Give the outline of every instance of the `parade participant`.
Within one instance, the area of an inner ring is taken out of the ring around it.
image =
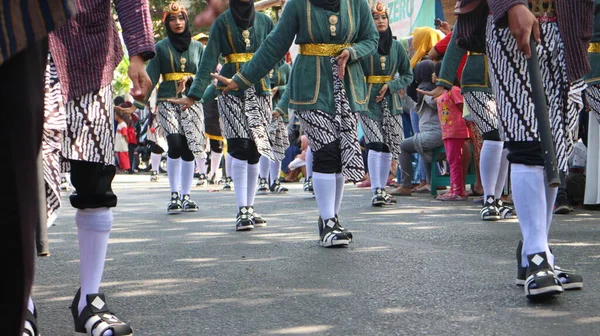
[[[585,93],[587,105],[594,115],[589,117],[587,161],[586,172],[586,179],[584,205],[589,208],[598,209],[600,205],[600,106],[600,0],[595,0],[594,30],[589,49],[589,60],[592,70],[585,77],[588,86]]]
[[[151,110],[149,115],[147,141],[150,146],[151,168],[151,182],[157,182],[159,178],[160,164],[165,148],[168,148],[167,141],[160,126],[158,112],[158,106]]]
[[[295,127],[297,126],[298,137],[303,137],[307,139],[300,125],[300,122],[297,117],[292,113],[290,114],[288,110],[289,104],[289,90],[286,90],[283,94],[274,110],[288,120],[288,135],[295,133]],[[303,186],[303,191],[311,193],[314,197],[314,192],[312,180],[313,170],[312,172],[313,160],[312,151],[307,142],[307,148],[303,150],[305,157],[305,170]],[[289,182],[293,182],[288,173],[285,179]]]
[[[544,163],[537,120],[534,114],[533,97],[527,59],[535,52],[539,57],[539,66],[548,103],[548,111],[559,171],[566,171],[568,157],[572,150],[578,114],[582,107],[582,92],[585,87],[582,77],[591,70],[587,58],[587,36],[591,36],[593,13],[593,0],[578,1],[558,0],[530,0],[529,7],[521,0],[488,0],[492,15],[487,22],[487,34],[486,39],[490,76],[496,99],[508,152],[508,159],[511,164],[511,180],[514,203],[518,213],[523,239],[522,245],[517,248],[518,270],[517,284],[524,285],[525,294],[529,299],[546,298],[562,293],[564,289],[582,288],[583,282],[582,277],[554,267],[554,256],[548,245],[548,239],[557,189],[547,185],[544,176]],[[535,39],[536,50],[530,50],[530,39]]]
[[[280,18],[281,22],[263,43],[251,61],[244,65],[231,80],[223,76],[214,75],[222,82],[227,83],[226,92],[246,89],[266,75],[285,54],[294,40],[299,47],[300,52],[294,63],[287,89],[290,97],[289,107],[300,120],[313,152],[313,185],[320,214],[318,225],[321,245],[325,247],[346,246],[352,241],[352,234],[341,225],[338,216],[341,205],[345,179],[349,181],[359,181],[364,173],[357,132],[357,111],[364,111],[367,107],[368,95],[362,69],[358,61],[372,53],[377,47],[378,36],[367,2],[360,0],[289,0]],[[316,74],[315,78],[305,74]]]
[[[209,139],[211,155],[210,166],[210,175],[207,179],[209,184],[213,184],[217,183],[217,172],[224,156],[225,142],[222,134],[220,117],[218,107],[218,95],[219,91],[216,88],[216,79],[215,83],[211,83],[207,89],[206,89],[202,98],[205,116],[205,136]],[[231,185],[231,177],[227,177],[225,173],[222,179],[224,186],[224,190],[228,190],[226,187]],[[220,71],[220,64],[216,69]]]
[[[35,323],[34,311],[27,309],[29,296],[35,273],[35,229],[40,218],[39,195],[39,188],[42,184],[38,177],[38,159],[44,131],[42,125],[47,114],[44,108],[44,71],[47,65],[48,49],[47,37],[51,30],[61,28],[76,11],[72,1],[50,1],[42,3],[17,0],[3,2],[3,9],[0,13],[0,29],[11,38],[12,43],[0,43],[0,115],[0,138],[3,144],[7,162],[0,166],[0,171],[7,181],[3,183],[4,192],[0,204],[0,213],[3,223],[3,235],[2,254],[7,256],[5,265],[10,271],[4,275],[4,283],[0,290],[0,323],[4,335],[13,336],[20,336],[24,333],[24,321],[30,325]],[[33,333],[39,331],[29,327],[25,332]],[[61,101],[59,91],[57,101]],[[59,190],[55,197],[60,198]]]
[[[206,100],[203,96],[202,102],[204,113],[205,135],[209,141],[210,151],[210,176],[206,176],[206,166],[200,171],[200,175],[197,184],[199,186],[218,183],[217,178],[217,172],[223,157],[224,144],[224,140],[221,129],[221,122],[218,107],[218,99],[217,101],[218,92],[215,87],[216,81],[212,84],[205,91]],[[203,42],[205,46],[209,37],[204,34],[197,34],[194,38],[200,38],[206,42]],[[218,64],[216,69],[217,73],[221,70],[222,65]],[[230,181],[226,181],[228,177],[224,176],[222,180],[225,183],[230,183]],[[202,158],[205,163],[206,155],[203,155]]]
[[[64,26],[49,35],[50,56],[48,62],[46,97],[47,101],[46,107],[60,113],[60,104],[56,103],[56,91],[61,90],[66,116],[66,128],[62,138],[61,154],[71,172],[71,178],[75,191],[70,197],[71,205],[77,209],[75,216],[80,257],[80,287],[70,306],[76,333],[91,335],[95,334],[108,336],[132,335],[133,331],[130,325],[116,317],[107,307],[105,297],[99,290],[105,263],[109,237],[113,222],[112,207],[116,207],[117,199],[111,188],[116,169],[114,165],[114,115],[112,91],[112,75],[123,55],[121,48],[109,48],[121,43],[113,20],[110,2],[95,0],[76,0],[77,15]],[[139,99],[144,97],[152,85],[144,69],[144,62],[154,56],[153,37],[148,2],[141,1],[117,2],[115,7],[123,29],[124,40],[130,56],[129,75],[134,85],[132,96]],[[28,332],[36,336],[38,332],[35,319],[37,312],[30,297],[28,324],[33,327]],[[95,34],[81,34],[93,27],[107,27],[101,30],[94,30]],[[89,68],[100,69],[91,73]]]
[[[496,105],[496,100],[492,91],[489,75],[487,70],[489,66],[487,56],[481,53],[469,52],[461,77],[461,92],[477,126],[483,136],[483,146],[481,151],[480,168],[481,177],[484,194],[484,201],[480,214],[481,220],[492,221],[515,217],[515,213],[511,207],[504,205],[501,198],[506,182],[508,171],[507,151],[504,147],[504,143],[501,139],[498,127],[498,113]],[[436,98],[452,88],[453,82],[457,74],[456,70],[467,52],[456,45],[456,36],[453,35],[446,52],[443,60],[441,73],[436,83],[436,88],[431,91],[418,91],[424,94],[432,96]]]
[[[274,159],[268,135],[267,127],[271,118],[270,82],[266,72],[258,84],[248,89],[219,94],[218,103],[223,125],[223,132],[227,141],[228,154],[233,168],[227,172],[233,179],[238,210],[236,218],[236,230],[243,231],[266,226],[266,221],[253,210],[259,171],[258,163],[261,155]],[[253,57],[253,53],[263,44],[265,39],[274,27],[272,20],[264,14],[255,11],[254,0],[231,0],[229,9],[219,16],[212,26],[204,55],[190,90],[185,98],[169,100],[174,103],[181,104],[187,109],[201,99],[204,92],[212,80],[211,73],[215,71],[220,56],[225,56],[226,62],[219,73],[230,78]],[[221,91],[224,87],[222,82],[216,86]]]
[[[376,53],[360,60],[363,69],[370,94],[368,110],[361,112],[361,123],[368,152],[368,162],[371,190],[373,194],[371,202],[372,206],[379,206],[396,203],[394,199],[385,191],[391,166],[392,158],[397,158],[400,153],[400,145],[403,139],[402,110],[397,91],[405,88],[412,82],[413,78],[408,56],[401,43],[393,39],[388,16],[388,9],[383,3],[379,2],[371,8],[372,16],[379,34],[379,43]],[[399,73],[398,77],[394,78],[395,73]]]
[[[286,89],[291,67],[282,58],[269,73],[269,77],[271,82],[272,105],[274,109],[272,115],[272,119],[269,128],[270,138],[272,141],[273,154],[276,160],[270,161],[266,156],[261,156],[259,163],[260,167],[258,192],[265,192],[270,191],[274,193],[285,193],[289,190],[281,185],[279,179],[281,171],[282,161],[285,156],[285,152],[290,144],[285,123],[287,119],[285,115],[281,115],[277,109],[275,109]]]
[[[167,32],[167,37],[156,44],[156,57],[148,63],[146,68],[154,87],[162,76],[162,81],[159,86],[157,94],[157,102],[160,126],[166,135],[168,147],[167,169],[171,195],[167,208],[167,213],[188,212],[194,212],[199,210],[198,206],[190,197],[194,176],[195,156],[204,154],[205,145],[203,108],[200,102],[191,105],[188,109],[182,110],[180,106],[166,100],[186,93],[195,74],[204,49],[201,43],[192,39],[188,22],[187,9],[177,2],[172,2],[164,9],[162,21]],[[139,109],[144,107],[146,102],[137,101],[136,105]],[[146,101],[150,98],[148,94]]]

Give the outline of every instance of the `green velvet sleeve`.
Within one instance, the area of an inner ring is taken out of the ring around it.
[[[369,6],[367,1],[360,1],[360,15],[361,13],[358,40],[359,42],[352,45],[353,46],[346,49],[350,51],[350,62],[356,62],[363,58],[376,52],[379,39],[379,34],[375,26]]]
[[[288,51],[298,31],[298,26],[299,18],[297,14],[297,1],[289,0],[279,20],[280,24],[275,27],[267,37],[249,62],[247,62],[233,78],[241,90],[244,90],[251,86],[267,75],[284,56]]]
[[[222,34],[224,34],[223,23],[219,19],[211,26],[209,39],[205,48],[191,87],[187,95],[188,96],[197,100],[201,99],[206,89],[214,78],[209,74],[214,73],[219,62],[219,58],[221,54],[221,47],[220,43]]]
[[[453,34],[450,41],[442,62],[442,68],[440,74],[436,83],[437,86],[441,86],[449,90],[452,88],[454,80],[456,76],[456,72],[460,64],[461,60],[466,53],[466,50],[462,49],[457,46],[455,38],[456,34]]]

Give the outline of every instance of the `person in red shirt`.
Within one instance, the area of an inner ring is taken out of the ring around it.
[[[436,43],[430,51],[428,55],[432,60],[437,61],[441,60],[444,55],[445,54],[452,37],[452,30],[447,22],[442,22],[439,29],[446,35],[443,39]],[[462,78],[462,73],[468,56],[466,53],[461,60],[460,64],[457,70],[457,77],[460,82]]]

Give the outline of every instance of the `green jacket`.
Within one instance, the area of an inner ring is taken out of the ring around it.
[[[462,73],[461,85],[462,93],[477,91],[492,93],[491,85],[488,73],[488,60],[486,56],[482,54],[470,54],[468,57]],[[467,52],[463,49],[457,46],[455,38],[456,34],[453,34],[449,43],[446,53],[444,54],[441,72],[436,85],[441,86],[449,90],[452,88],[454,79],[456,76],[456,69],[458,68],[463,57]]]
[[[591,71],[584,77],[588,85],[600,85],[600,52],[589,52],[589,59],[591,67]],[[591,41],[594,48],[600,48],[598,45],[594,45],[594,43],[600,43],[600,0],[595,0],[595,7],[594,28]]]
[[[368,56],[376,50],[379,36],[374,24],[369,6],[365,0],[340,0],[340,13],[333,13],[312,5],[309,0],[289,0],[277,26],[265,41],[252,60],[246,64],[233,78],[242,90],[268,73],[285,54],[294,41],[298,44],[320,43],[339,44],[348,43],[352,45],[346,49],[350,52],[350,58],[347,64],[344,83],[351,111],[363,111],[367,109],[368,97],[362,68],[358,62],[362,58]],[[290,108],[297,110],[311,110],[316,109],[335,114],[333,88],[333,75],[329,57],[311,56],[298,54],[290,76],[287,89],[290,96]],[[337,15],[339,19],[336,25],[336,36],[331,36],[329,19],[333,14]]]
[[[287,89],[287,85],[291,68],[283,59],[274,69],[269,72],[269,76],[271,83],[271,88],[277,87],[278,89],[277,93],[273,96],[272,103],[274,108],[280,99]]]
[[[192,40],[187,51],[181,53],[177,52],[171,44],[167,37],[155,44],[156,56],[147,63],[146,70],[152,82],[152,88],[143,102],[135,101],[136,107],[143,109],[162,75],[169,73],[173,73],[184,72],[193,74],[197,73],[197,67],[203,55],[204,47],[202,43]],[[165,100],[169,98],[176,98],[177,81],[165,81],[164,77],[158,88],[157,96],[157,100]],[[183,56],[186,60],[184,70],[182,72],[180,61]],[[187,87],[186,91],[190,90]]]
[[[410,59],[405,49],[399,41],[393,40],[389,55],[383,56],[377,53],[360,60],[365,76],[389,76],[394,77],[395,74],[399,74],[399,78],[386,82],[388,89],[386,95],[386,99],[392,115],[396,115],[403,112],[402,106],[397,91],[406,87],[413,81],[413,76],[410,64]],[[368,110],[360,112],[376,120],[381,120],[381,113],[377,106],[376,98],[384,84],[367,84],[370,94],[369,99]],[[385,57],[385,70],[381,69],[380,57]]]
[[[264,42],[267,36],[273,29],[274,25],[272,20],[265,14],[257,12],[254,21],[253,26],[248,29],[250,33],[250,46],[247,50],[242,33],[242,29],[237,26],[230,11],[231,10],[227,10],[217,18],[211,27],[208,41],[199,68],[192,85],[189,91],[188,96],[198,100],[201,98],[205,90],[213,79],[210,74],[215,71],[220,56],[226,56],[235,53],[254,53]],[[271,85],[266,72],[262,77],[257,78],[255,87],[258,95],[269,95]],[[220,75],[230,78],[246,63],[225,63],[220,71]],[[243,96],[243,89],[228,93],[239,97]],[[219,82],[216,89],[222,89],[225,85]]]

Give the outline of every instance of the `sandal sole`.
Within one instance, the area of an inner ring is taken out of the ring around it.
[[[529,289],[529,293],[528,295],[526,290],[526,297],[531,300],[533,300],[549,298],[556,295],[563,293],[564,291],[563,287],[559,285],[552,285],[554,286],[549,286],[541,288],[539,288]]]

